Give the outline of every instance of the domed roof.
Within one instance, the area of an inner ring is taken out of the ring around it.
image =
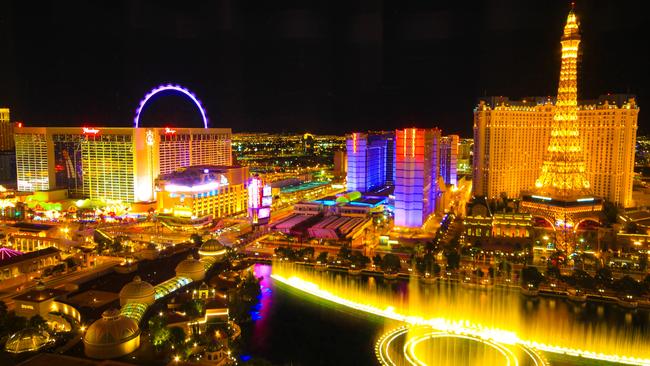
[[[183,260],[176,266],[175,271],[177,276],[190,278],[192,281],[196,281],[203,280],[205,276],[205,265],[200,261],[196,259],[190,254],[187,259]]]
[[[149,283],[141,280],[140,276],[135,276],[132,282],[126,284],[121,290],[119,294],[120,298],[129,299],[141,298],[153,296],[155,295],[155,290],[153,286]]]
[[[140,330],[138,324],[133,320],[120,314],[119,310],[113,309],[104,311],[102,318],[94,322],[87,330],[84,336],[84,343],[94,345],[114,345],[122,343],[140,335]]]
[[[33,351],[39,350],[53,341],[48,332],[42,329],[31,328],[27,328],[19,331],[10,336],[5,344],[5,348],[8,352],[17,353]]]
[[[226,247],[222,244],[216,239],[210,239],[203,244],[199,250],[199,254],[202,255],[207,256],[222,255],[226,253]]]

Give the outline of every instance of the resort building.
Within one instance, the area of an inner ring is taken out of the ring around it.
[[[72,325],[68,319],[73,319],[80,323],[81,316],[78,310],[71,305],[63,302],[64,297],[68,294],[68,291],[52,288],[48,288],[40,281],[34,289],[13,298],[15,302],[15,315],[29,319],[34,316],[39,315],[47,322],[50,328],[59,331],[63,330],[68,331],[72,329]]]
[[[481,100],[474,112],[473,191],[474,195],[498,199],[503,191],[511,198],[518,198],[521,191],[533,187],[538,177],[550,138],[553,120],[556,109],[555,100],[551,98],[528,98],[516,102],[502,96]],[[582,138],[586,168],[586,175],[594,195],[626,207],[633,206],[632,191],[635,146],[639,108],[633,96],[621,95],[606,95],[594,100],[578,101],[578,131]]]
[[[0,151],[14,150],[13,129],[14,129],[10,119],[10,108],[0,108]]]
[[[474,244],[480,242],[487,244],[497,241],[523,244],[533,239],[533,222],[531,214],[505,213],[496,213],[492,215],[484,215],[467,216],[463,221],[465,242]]]
[[[438,193],[437,182],[440,175],[440,144],[441,134],[440,130],[435,128],[431,129],[408,128],[401,130],[396,130],[396,165],[395,188],[394,194],[395,198],[395,227],[419,228],[435,210]]]
[[[15,129],[17,183],[19,191],[43,191],[58,188],[66,189],[71,197],[115,200],[129,203],[155,200],[154,180],[161,174],[171,173],[179,167],[195,165],[231,165],[230,139],[231,130],[222,128],[159,128],[31,127],[24,127]]]
[[[368,134],[355,132],[350,135],[347,140],[347,189],[350,191],[369,192],[381,188],[386,184],[387,176],[387,169],[392,169],[392,167],[387,167],[387,162],[393,160],[386,157],[389,140],[382,135],[378,135],[372,136]]]
[[[457,185],[457,164],[460,139],[458,135],[441,136],[440,143],[440,173],[446,185]]]
[[[199,219],[207,217],[217,218],[238,213],[245,213],[247,208],[248,192],[245,187],[248,177],[248,167],[202,165],[194,166],[160,176],[156,183],[158,207],[160,213],[182,219]]]
[[[0,262],[0,279],[5,286],[16,285],[23,283],[31,277],[35,277],[37,272],[49,267],[59,264],[61,259],[60,254],[60,250],[53,247],[51,247],[26,253],[21,252],[2,247],[0,250],[1,257]]]

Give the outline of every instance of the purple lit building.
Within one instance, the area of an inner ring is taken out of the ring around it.
[[[369,192],[381,188],[386,184],[387,178],[387,139],[369,135],[364,133],[352,133],[347,140],[347,187],[348,191]]]
[[[438,193],[437,181],[440,174],[439,149],[441,134],[439,129],[426,129],[409,128],[396,131],[396,153],[395,198],[395,227],[420,228],[429,215],[434,212]]]

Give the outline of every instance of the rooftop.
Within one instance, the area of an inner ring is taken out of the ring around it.
[[[42,302],[54,298],[65,295],[69,292],[67,291],[58,289],[42,288],[38,288],[38,285],[37,288],[17,296],[12,299],[20,301],[37,302]]]
[[[9,226],[11,226],[17,228],[21,231],[33,232],[37,232],[46,231],[51,229],[55,227],[53,225],[39,224],[29,223],[23,222],[19,222]]]
[[[38,258],[42,256],[48,256],[57,254],[61,251],[54,247],[50,247],[43,249],[16,256],[13,256],[6,259],[0,260],[0,267],[8,266],[25,261],[32,260]]]

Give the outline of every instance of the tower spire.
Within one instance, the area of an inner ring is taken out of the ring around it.
[[[577,115],[577,69],[578,53],[580,41],[579,25],[572,3],[572,7],[568,14],[561,41],[562,48],[561,65],[555,113],[553,119],[550,139],[540,176],[535,183],[536,190],[547,195],[565,198],[589,194],[590,185],[586,175],[586,165],[583,155],[582,142],[579,133]]]

